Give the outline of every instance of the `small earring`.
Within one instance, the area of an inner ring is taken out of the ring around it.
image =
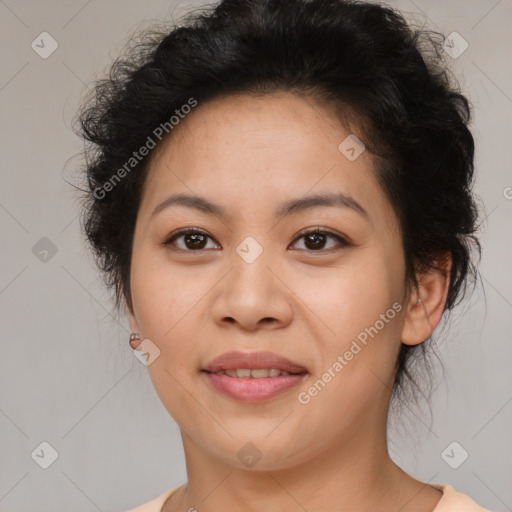
[[[139,340],[139,342],[141,338],[139,333],[131,333],[129,341],[129,343],[132,349],[134,350],[138,347],[140,343],[135,344],[136,340]]]
[[[419,305],[423,305],[423,304],[420,298],[418,298],[418,300],[417,304]]]

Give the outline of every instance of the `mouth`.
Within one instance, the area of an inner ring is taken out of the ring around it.
[[[284,357],[268,352],[247,353],[239,352],[231,352],[222,355],[210,362],[201,372],[205,377],[213,390],[231,399],[244,402],[256,403],[268,400],[284,393],[299,385],[309,372],[304,367]]]

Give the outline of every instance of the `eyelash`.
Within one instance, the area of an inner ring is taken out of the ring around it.
[[[300,249],[312,253],[331,253],[339,250],[344,247],[352,245],[346,238],[338,234],[325,229],[317,228],[302,230],[293,241],[292,244],[294,244],[302,238],[308,235],[317,234],[327,235],[337,240],[340,245],[336,248],[314,250],[310,249]],[[207,232],[197,228],[183,228],[171,234],[162,244],[164,247],[168,247],[177,239],[188,234],[200,234],[214,240]],[[186,252],[203,252],[209,249],[199,249],[195,250],[187,249],[171,249]]]

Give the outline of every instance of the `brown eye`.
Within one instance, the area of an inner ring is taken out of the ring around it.
[[[189,233],[184,235],[183,234],[183,238],[185,246],[190,249],[203,249],[206,244],[206,236],[201,233]]]
[[[175,245],[178,250],[189,251],[199,251],[207,248],[208,239],[213,240],[212,238],[204,232],[196,229],[192,229],[188,229],[182,230],[175,233],[165,240],[162,245],[167,246]],[[180,241],[181,243],[176,243],[176,241]]]
[[[305,250],[313,252],[329,252],[332,250],[336,250],[337,246],[346,246],[350,245],[348,241],[340,235],[332,233],[328,231],[317,229],[310,231],[301,233],[299,237],[295,240],[298,241],[303,239],[304,241]],[[336,243],[326,247],[327,242],[329,239],[337,241]]]
[[[314,232],[304,236],[305,245],[309,249],[323,249],[325,245],[327,238],[326,234]]]

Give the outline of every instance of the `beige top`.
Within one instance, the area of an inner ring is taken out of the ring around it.
[[[432,512],[492,512],[480,506],[476,503],[468,496],[455,490],[452,486],[439,484],[430,484],[434,487],[442,491],[443,495],[435,508]],[[167,491],[155,498],[136,508],[130,510],[125,512],[161,512],[162,507],[165,502],[171,495],[175,491],[181,486],[175,488]]]

